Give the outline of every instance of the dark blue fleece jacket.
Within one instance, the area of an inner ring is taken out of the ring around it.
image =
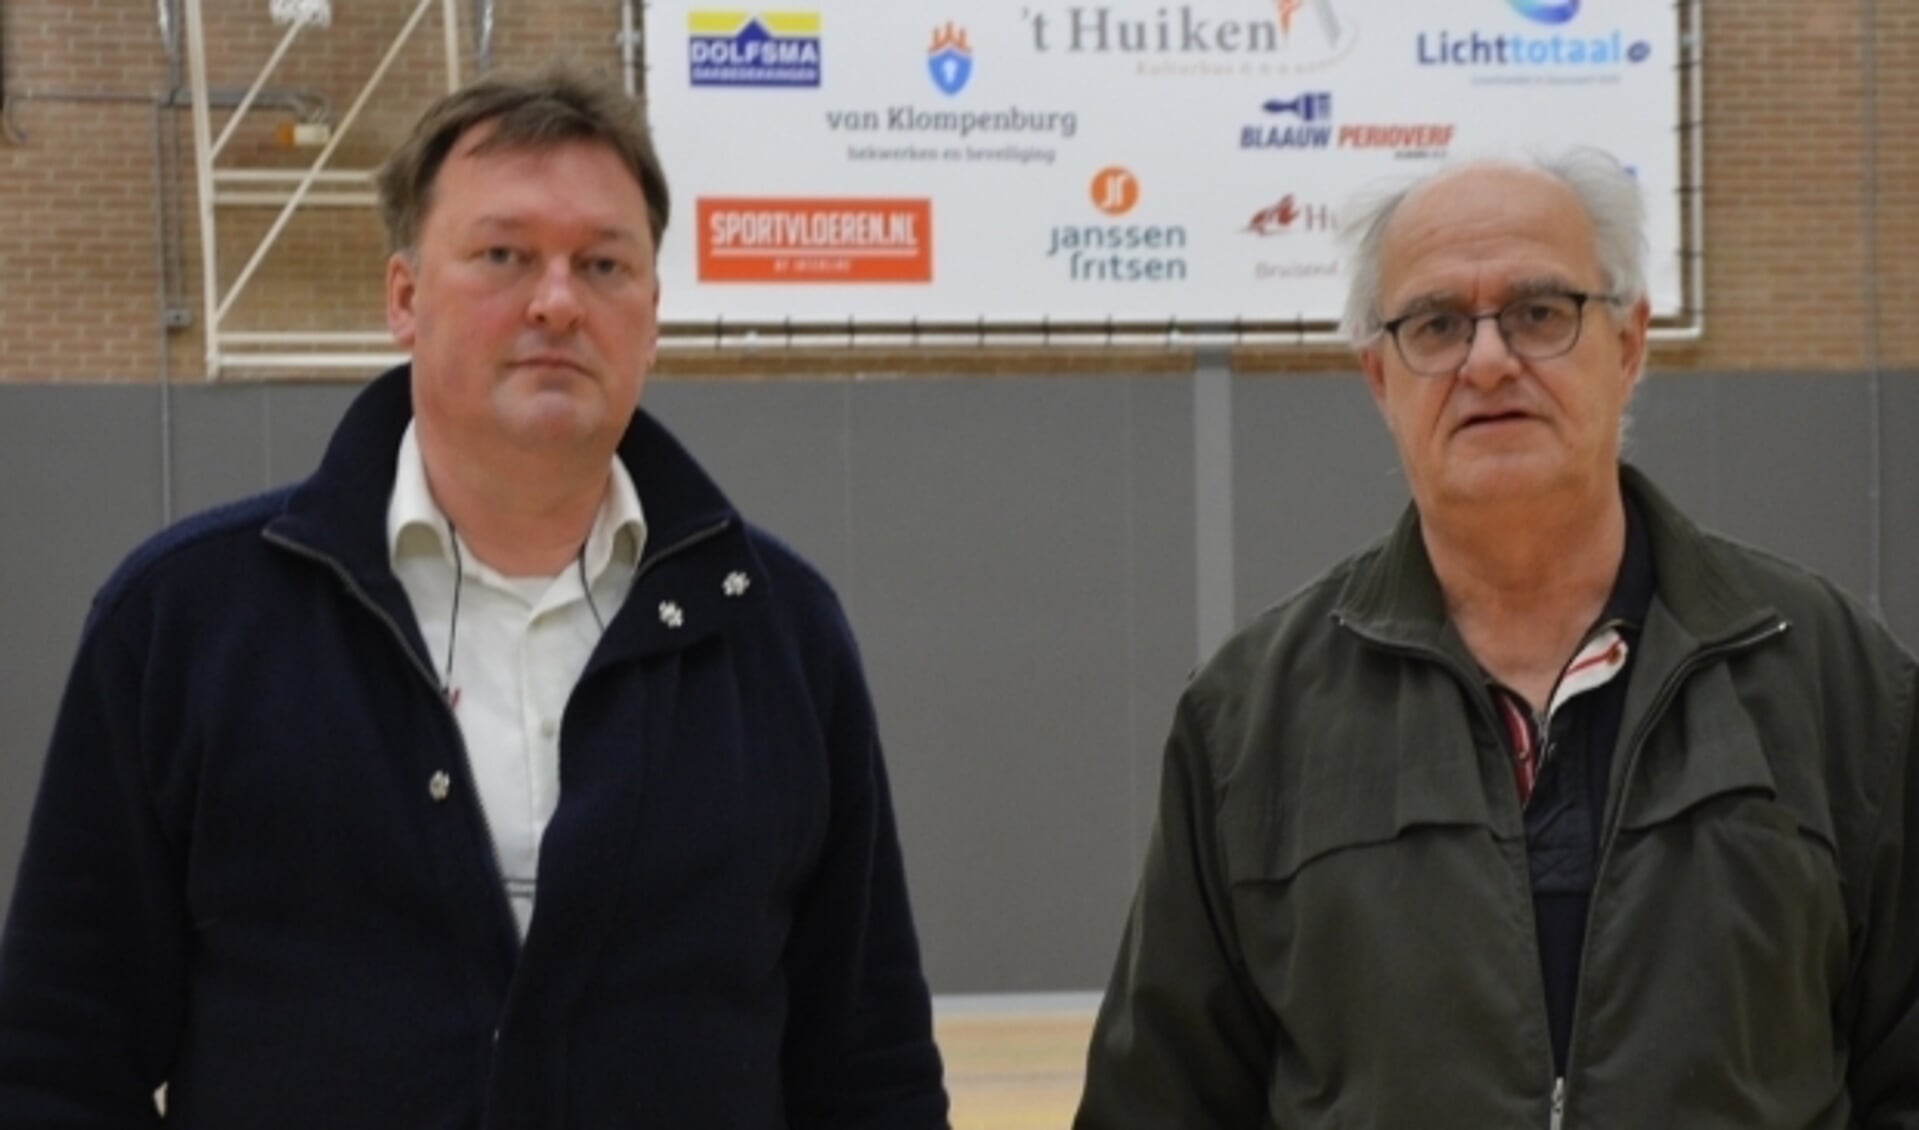
[[[60,712],[0,953],[0,1127],[158,1127],[152,1092],[166,1083],[170,1126],[207,1130],[942,1128],[947,1109],[875,723],[848,625],[828,585],[790,551],[745,522],[664,428],[639,414],[619,450],[643,497],[651,532],[636,580],[568,702],[560,738],[562,795],[541,846],[539,911],[519,943],[455,721],[441,696],[403,591],[389,568],[384,519],[400,437],[411,414],[407,369],[380,377],[349,408],[317,473],[303,483],[182,522],[136,552],[98,595]]]

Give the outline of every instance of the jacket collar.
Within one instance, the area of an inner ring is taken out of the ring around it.
[[[1644,520],[1655,569],[1657,600],[1692,640],[1705,645],[1736,636],[1777,615],[1725,567],[1718,545],[1684,515],[1635,467],[1620,465],[1621,487]],[[1387,644],[1464,653],[1447,615],[1444,598],[1424,545],[1416,506],[1409,505],[1385,541],[1358,561],[1343,586],[1334,616],[1366,636]]]
[[[733,609],[756,604],[765,591],[763,571],[746,538],[743,521],[715,483],[663,426],[644,411],[637,412],[616,453],[641,493],[650,531],[632,592],[608,631],[608,641],[645,650],[682,645],[716,630]],[[392,488],[401,438],[412,417],[409,364],[383,373],[354,399],[335,431],[318,469],[292,492],[283,511],[265,529],[269,539],[334,564],[398,622],[412,628],[413,618],[391,569],[385,537],[385,513]],[[694,575],[676,561],[657,571],[652,566],[696,547],[701,568]],[[656,576],[672,580],[662,595]]]

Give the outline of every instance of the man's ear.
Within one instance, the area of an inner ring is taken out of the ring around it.
[[[1383,358],[1379,349],[1369,346],[1359,350],[1357,357],[1369,390],[1377,406],[1383,414],[1385,410],[1385,378],[1383,370]]]
[[[1648,353],[1650,312],[1649,300],[1642,296],[1620,321],[1620,338],[1622,378],[1625,382],[1625,393],[1630,394],[1634,386],[1643,377]]]
[[[656,272],[653,281],[653,315],[650,339],[647,345],[645,360],[645,371],[650,373],[656,363],[660,337],[660,330],[658,316],[661,291],[661,286]]]
[[[417,329],[414,305],[417,292],[416,266],[412,257],[407,251],[393,253],[387,262],[386,281],[386,321],[393,339],[403,348],[411,349],[416,338]]]

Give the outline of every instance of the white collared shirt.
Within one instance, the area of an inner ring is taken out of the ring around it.
[[[555,576],[507,577],[480,561],[455,531],[432,497],[413,424],[403,435],[387,517],[387,539],[392,567],[410,602],[436,672],[452,702],[518,928],[523,939],[533,915],[540,841],[559,799],[559,741],[565,705],[604,629],[621,606],[645,544],[646,527],[635,485],[622,463],[613,460],[609,487],[578,558]],[[582,577],[590,584],[591,602],[583,596]],[[464,577],[456,583],[456,560]]]

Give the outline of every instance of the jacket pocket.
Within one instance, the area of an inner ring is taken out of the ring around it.
[[[1530,923],[1522,841],[1496,829],[1471,739],[1462,733],[1455,746],[1369,757],[1363,753],[1320,750],[1300,757],[1302,787],[1263,799],[1228,797],[1217,830],[1230,888],[1231,927],[1249,976],[1284,1036],[1275,1043],[1270,1096],[1277,1124],[1304,1127],[1431,1126],[1434,1111],[1447,1111],[1446,1126],[1521,1125],[1550,1073],[1537,987],[1538,957]],[[1390,771],[1342,772],[1330,766],[1376,764],[1396,761]],[[1469,1070],[1461,1070],[1461,1049],[1472,1049]]]
[[[1601,886],[1594,894],[1574,1055],[1588,1074],[1637,1081],[1614,1096],[1615,1108],[1588,1107],[1585,1114],[1603,1124],[1627,1125],[1654,1111],[1696,1111],[1701,1126],[1811,1126],[1842,1101],[1844,1072],[1833,1022],[1850,958],[1844,889],[1829,807],[1817,774],[1804,771],[1823,757],[1814,729],[1761,732],[1745,711],[1723,667],[1701,672],[1648,739],[1624,795]]]
[[[1761,734],[1743,705],[1726,669],[1719,665],[1696,674],[1669,717],[1661,721],[1634,766],[1624,750],[1616,761],[1617,770],[1632,769],[1636,779],[1615,783],[1614,792],[1625,796],[1618,824],[1623,834],[1641,833],[1688,816],[1695,809],[1706,809],[1783,834],[1801,834],[1834,853],[1836,842],[1829,805],[1807,761],[1815,766],[1821,755],[1814,747],[1822,739],[1809,724],[1798,732]],[[1776,774],[1769,744],[1783,760],[1800,762]],[[1742,798],[1762,804],[1735,803]]]
[[[1463,716],[1457,726],[1427,726],[1414,735],[1403,717],[1384,725],[1329,726],[1309,747],[1301,734],[1286,735],[1296,749],[1285,758],[1252,755],[1282,768],[1228,786],[1219,817],[1222,850],[1232,883],[1287,881],[1318,860],[1353,850],[1382,846],[1439,829],[1471,829],[1501,838],[1518,835],[1517,808],[1496,815],[1487,802],[1481,753]]]

